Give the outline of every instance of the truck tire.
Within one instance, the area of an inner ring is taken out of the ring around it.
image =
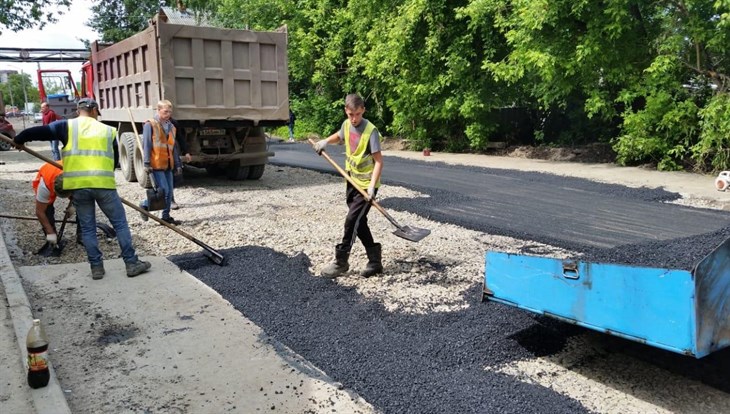
[[[121,134],[119,142],[119,164],[125,180],[129,182],[136,182],[137,178],[135,173],[134,152],[136,146],[136,140],[134,134],[131,132],[125,132]]]
[[[144,166],[143,156],[140,148],[136,145],[134,153],[134,161],[136,178],[142,188],[152,188],[152,184],[151,180],[148,175],[145,171]]]
[[[251,166],[249,170],[248,179],[255,180],[257,180],[261,178],[264,172],[265,168],[265,164],[261,164],[263,165],[257,165]]]
[[[229,179],[234,180],[244,180],[248,178],[249,172],[249,166],[245,166],[241,165],[240,161],[233,161],[229,163],[226,169],[226,174]]]
[[[8,143],[4,141],[0,141],[0,151],[7,151],[11,149],[11,145]]]

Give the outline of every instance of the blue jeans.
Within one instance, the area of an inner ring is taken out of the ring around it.
[[[161,218],[166,219],[170,217],[171,202],[172,202],[174,182],[172,170],[153,170],[152,174],[155,184],[158,190],[163,192],[165,199],[165,207],[162,211]],[[140,204],[144,208],[149,208],[148,201],[146,199]]]
[[[51,152],[53,160],[57,161],[61,160],[61,154],[59,149],[60,141],[58,140],[54,140],[50,141]]]
[[[120,198],[116,190],[106,189],[80,189],[73,192],[73,202],[77,212],[78,222],[81,229],[82,242],[86,250],[89,263],[93,266],[103,265],[102,254],[99,248],[96,233],[96,219],[95,204],[98,204],[102,211],[109,220],[117,235],[117,239],[121,249],[122,257],[125,263],[129,264],[137,262],[138,258],[132,244],[132,238],[126,217],[125,211]]]

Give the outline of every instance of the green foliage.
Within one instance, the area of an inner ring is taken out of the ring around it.
[[[147,28],[149,20],[159,11],[160,6],[164,6],[166,2],[157,0],[95,0],[91,8],[93,16],[86,24],[99,33],[101,42],[117,42],[133,35]]]
[[[571,0],[322,0],[197,0],[185,2],[187,7],[208,13],[223,27],[271,31],[285,25],[288,32],[288,56],[290,103],[297,115],[297,134],[329,135],[338,129],[343,119],[343,99],[349,93],[358,93],[366,99],[367,116],[384,134],[408,139],[412,148],[434,147],[451,151],[484,151],[491,140],[552,145],[577,145],[595,142],[612,142],[622,164],[654,163],[661,169],[683,169],[691,159],[700,167],[727,168],[727,97],[730,80],[730,2],[698,0],[670,2]],[[118,0],[107,3],[95,2],[99,30],[109,40],[142,29],[139,17],[149,18],[157,2]]]
[[[0,2],[0,29],[4,28],[13,31],[18,31],[34,27],[43,28],[45,24],[57,22],[64,12],[70,8],[71,0],[49,0],[45,1],[29,0],[5,0]]]
[[[23,106],[26,98],[28,103],[40,103],[40,99],[38,89],[33,84],[31,80],[31,75],[27,73],[21,74],[9,74],[7,83],[0,83],[0,91],[2,94],[5,105],[10,106],[16,106],[22,110],[26,110]]]
[[[718,95],[711,99],[708,105],[700,111],[701,122],[700,123],[702,131],[698,142],[692,149],[694,158],[699,162],[701,166],[709,165],[711,170],[716,171],[730,169],[730,96],[727,94]]]

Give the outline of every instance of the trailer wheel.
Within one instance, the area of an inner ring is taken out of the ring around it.
[[[134,162],[136,178],[142,188],[151,188],[152,184],[148,174],[145,172],[144,165],[143,157],[141,149],[137,146],[135,146],[134,155]]]
[[[226,170],[226,174],[229,179],[234,180],[244,180],[248,177],[249,173],[249,166],[243,166],[240,161],[233,161],[227,166]]]
[[[135,172],[134,156],[133,156],[136,145],[134,134],[131,132],[125,132],[121,134],[118,146],[119,148],[119,163],[125,180],[129,182],[136,182],[137,178]]]
[[[261,165],[257,165],[251,166],[249,170],[248,179],[255,180],[257,180],[261,178],[264,172],[265,168],[265,164]]]

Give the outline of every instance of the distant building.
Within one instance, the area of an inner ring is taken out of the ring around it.
[[[8,81],[8,76],[14,74],[18,74],[18,71],[14,70],[0,70],[0,83],[7,83]]]

